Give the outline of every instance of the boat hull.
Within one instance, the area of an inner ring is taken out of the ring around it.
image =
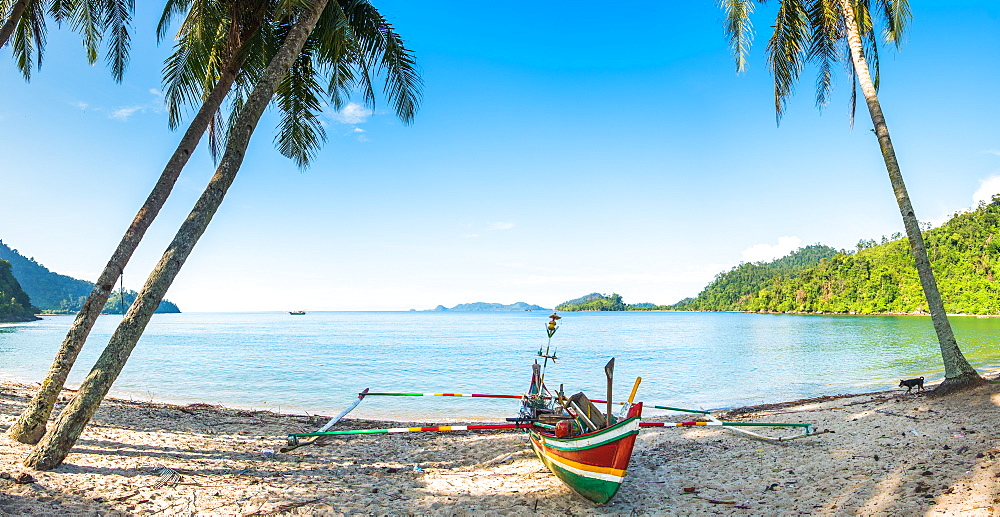
[[[547,468],[568,486],[585,498],[597,504],[605,504],[616,494],[624,479],[638,433],[641,413],[641,403],[632,406],[626,419],[611,427],[594,432],[572,437],[560,438],[551,433],[530,429],[528,433],[535,453]]]

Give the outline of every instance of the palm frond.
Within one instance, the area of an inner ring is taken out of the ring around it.
[[[69,17],[73,4],[75,0],[51,0],[49,7],[49,13],[57,24],[60,24]]]
[[[90,64],[94,64],[97,60],[103,32],[105,19],[102,15],[102,7],[95,1],[79,1],[70,3],[69,21],[71,29],[81,34],[87,59]]]
[[[183,110],[190,107],[201,97],[198,82],[206,74],[205,56],[196,49],[179,42],[174,46],[174,51],[167,59],[162,70],[164,91],[164,99],[168,112],[168,127],[175,129],[179,124],[182,118]]]
[[[191,6],[192,0],[167,0],[156,28],[157,43],[161,42],[165,38],[173,20],[189,11]]]
[[[876,4],[880,13],[881,17],[885,23],[885,27],[883,34],[886,42],[895,44],[897,49],[901,48],[903,37],[907,29],[912,18],[912,14],[907,0],[876,0]]]
[[[352,33],[363,54],[359,56],[362,66],[367,69],[373,69],[376,75],[383,75],[385,80],[384,93],[388,101],[392,103],[396,115],[406,124],[411,123],[419,106],[422,94],[422,83],[416,64],[414,53],[406,47],[401,37],[379,11],[366,0],[343,0],[343,11]]]
[[[829,98],[833,83],[833,64],[841,58],[837,50],[837,43],[842,37],[843,33],[840,22],[838,5],[836,0],[815,0],[809,8],[809,15],[811,30],[811,38],[806,60],[815,63],[819,69],[816,81],[816,106],[821,109],[828,104]]]
[[[742,73],[747,69],[748,63],[747,58],[753,43],[753,27],[750,17],[754,10],[753,0],[720,0],[720,4],[725,14],[725,33],[729,41],[736,64],[737,73]]]
[[[783,0],[776,16],[774,32],[768,43],[768,64],[774,77],[774,90],[776,119],[779,123],[788,98],[793,92],[795,83],[803,70],[810,40],[810,30],[808,12],[802,0]]]
[[[110,34],[110,41],[107,52],[106,58],[111,68],[112,75],[117,82],[121,82],[129,60],[130,41],[129,28],[131,17],[135,7],[134,0],[105,0],[105,16],[104,25]]]
[[[18,67],[26,81],[30,80],[32,69],[41,67],[43,54],[46,41],[46,31],[44,10],[39,2],[30,2],[24,11],[14,30],[11,44],[13,53]]]
[[[856,115],[858,79],[857,71],[851,59],[849,58],[846,61],[847,71],[852,89],[849,104],[849,110],[850,128],[853,129]],[[851,51],[849,47],[845,49],[846,54],[849,56]],[[848,45],[845,39],[844,44],[846,48]]]
[[[313,60],[314,48],[310,48],[308,42],[289,71],[279,85],[275,93],[275,101],[282,115],[278,134],[275,139],[279,152],[295,161],[296,165],[301,168],[306,167],[326,140],[326,133],[318,116],[322,109],[322,101],[324,90],[316,78]]]

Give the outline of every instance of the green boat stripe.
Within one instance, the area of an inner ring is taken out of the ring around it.
[[[548,469],[572,489],[584,497],[598,504],[603,504],[610,500],[617,492],[623,480],[622,478],[613,481],[592,477],[593,473],[579,474],[567,468],[555,461],[532,441],[532,446],[536,453]]]
[[[639,435],[638,429],[621,434],[617,434],[614,436],[600,442],[584,445],[563,444],[546,436],[545,439],[545,446],[553,449],[570,451],[585,450],[599,447],[631,435]]]
[[[545,435],[544,440],[546,446],[562,450],[584,450],[600,446],[605,444],[634,434],[638,434],[639,430],[639,417],[632,417],[600,432],[575,437],[561,438]]]

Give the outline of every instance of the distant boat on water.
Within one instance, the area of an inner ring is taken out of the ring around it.
[[[306,313],[306,311],[300,310],[296,311],[289,311],[289,314],[292,315],[305,315]]]

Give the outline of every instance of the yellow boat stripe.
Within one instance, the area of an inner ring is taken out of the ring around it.
[[[621,483],[627,471],[608,467],[601,467],[580,463],[550,454],[546,453],[546,457],[552,462],[564,469],[579,475],[592,478]]]

